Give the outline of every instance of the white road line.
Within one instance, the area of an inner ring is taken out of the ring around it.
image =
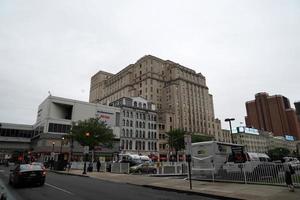
[[[73,195],[75,194],[69,191],[58,187],[47,183],[44,184],[48,186],[56,189],[62,191],[71,195]]]

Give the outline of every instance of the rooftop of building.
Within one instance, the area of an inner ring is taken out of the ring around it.
[[[99,74],[105,74],[114,77],[109,77],[107,80],[114,78],[119,75],[124,73],[125,72],[129,70],[137,64],[144,61],[145,60],[150,58],[151,59],[157,60],[158,62],[167,63],[171,65],[173,65],[177,67],[186,72],[200,76],[205,79],[205,77],[201,74],[203,73],[196,73],[196,71],[179,64],[179,63],[174,62],[170,60],[164,60],[155,56],[151,55],[146,55],[137,60],[134,64],[130,64],[126,67],[120,71],[118,73],[114,74],[107,72],[101,70],[96,73],[96,74],[92,76],[92,78],[98,75]]]

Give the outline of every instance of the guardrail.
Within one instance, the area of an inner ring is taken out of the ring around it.
[[[221,166],[221,168],[217,169],[213,166],[210,168],[193,167],[192,178],[196,180],[224,181],[225,182],[233,182],[249,184],[259,184],[278,185],[282,186],[286,185],[285,180],[285,175],[284,168],[283,164],[278,163],[274,163],[268,162],[270,163],[264,163],[258,164],[246,163],[248,164],[243,163],[237,164],[238,171],[235,165],[235,170],[232,166],[232,169]],[[300,167],[294,167],[296,173],[292,175],[292,180],[295,187],[300,187]]]

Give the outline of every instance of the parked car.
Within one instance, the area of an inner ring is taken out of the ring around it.
[[[10,170],[9,180],[9,184],[13,185],[14,186],[18,186],[25,183],[28,184],[33,183],[31,184],[35,184],[44,185],[46,177],[46,172],[44,168],[41,165],[37,164],[19,164],[15,166],[14,169]]]
[[[155,174],[157,173],[157,169],[156,168],[153,164],[149,163],[144,163],[134,166],[130,167],[130,172],[133,173],[138,173],[140,174],[145,173],[149,174],[150,173]]]

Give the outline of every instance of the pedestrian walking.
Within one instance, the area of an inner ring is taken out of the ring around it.
[[[54,160],[55,159],[51,158],[50,163],[50,169],[53,170],[54,168]]]
[[[97,169],[97,172],[100,172],[101,164],[101,163],[98,159],[96,165]]]
[[[285,181],[288,187],[290,192],[294,192],[294,186],[292,180],[292,175],[296,173],[295,172],[293,168],[290,163],[286,162],[285,163],[283,159],[283,164],[285,175]]]
[[[69,172],[71,168],[71,162],[68,162],[67,165],[67,171]]]

